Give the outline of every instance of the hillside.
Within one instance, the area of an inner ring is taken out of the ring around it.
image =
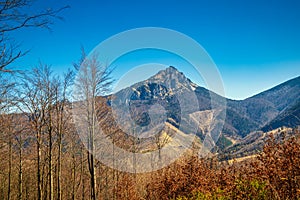
[[[155,126],[164,122],[164,114],[167,121],[186,133],[196,133],[200,138],[204,138],[205,133],[204,130],[207,130],[207,124],[218,123],[223,123],[222,134],[230,138],[240,139],[246,136],[253,131],[258,131],[273,120],[278,116],[287,116],[286,112],[290,113],[292,108],[296,111],[291,113],[297,116],[300,114],[293,107],[289,109],[300,97],[300,76],[247,99],[238,101],[224,98],[203,87],[196,85],[181,72],[179,72],[176,68],[171,66],[163,70],[146,80],[135,84],[114,94],[113,102],[110,102],[123,125],[133,123],[129,120],[134,119],[141,128],[141,131],[149,131],[149,125]],[[225,110],[222,104],[223,100],[227,102],[225,121],[219,121],[216,116],[213,123],[211,119],[200,117],[199,115],[202,111],[215,113],[219,109],[219,116],[223,116]],[[151,121],[151,117],[148,112],[150,108],[152,113],[156,120]],[[212,108],[212,101],[216,106]],[[194,126],[197,126],[196,131]]]
[[[285,126],[286,127],[295,127],[300,125],[300,101],[297,102],[291,106],[290,106],[283,111],[276,117],[270,122],[262,128],[263,131],[267,131],[281,127]]]
[[[258,153],[262,152],[264,146],[268,140],[272,137],[277,141],[282,141],[283,139],[285,140],[293,136],[294,132],[292,128],[281,127],[276,129],[265,132],[261,131],[256,131],[249,134],[244,138],[234,144],[233,144],[226,148],[218,155],[219,159],[224,160],[229,160],[235,158],[241,158],[258,154]]]

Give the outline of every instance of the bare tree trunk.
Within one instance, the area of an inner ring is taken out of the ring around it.
[[[56,117],[57,135],[57,144],[58,148],[57,163],[57,177],[56,192],[57,190],[56,198],[57,200],[61,200],[62,196],[61,195],[61,169],[62,165],[61,164],[62,146],[62,133],[63,109],[64,106],[60,106],[59,102],[58,104],[57,102],[56,109]],[[59,88],[57,88],[56,93],[56,98],[58,99]],[[58,102],[58,100],[55,101]]]
[[[61,133],[59,133],[58,138],[58,156],[57,163],[58,161],[57,166],[57,200],[61,200],[61,173],[61,157],[62,145],[61,143],[62,137]]]
[[[19,200],[22,200],[23,194],[22,196],[23,192],[22,194],[23,188],[23,176],[22,172],[23,174],[22,167],[23,167],[22,164],[22,157],[23,149],[22,151],[23,147],[22,149],[23,142],[22,137],[22,133],[20,133],[19,138],[19,192],[18,196]]]
[[[57,170],[57,200],[61,200],[62,199],[61,186],[61,181],[62,161],[61,159],[62,155],[62,139],[63,133],[66,127],[65,126],[65,117],[64,119],[65,114],[64,112],[66,104],[67,98],[67,91],[73,78],[73,72],[69,71],[64,77],[61,89],[58,84],[55,89],[56,97],[55,95],[56,101],[56,105],[57,123],[56,121],[57,129],[57,138],[58,136],[57,143],[58,147]],[[62,91],[61,96],[60,93],[60,88]]]
[[[83,179],[82,193],[82,200],[85,200],[85,179]]]
[[[75,200],[75,193],[76,177],[76,159],[74,154],[73,152],[72,159],[72,200]]]
[[[116,172],[115,168],[116,170],[115,166],[116,168],[115,163],[115,137],[113,134],[113,172],[112,170],[113,174],[113,200],[117,199],[116,198],[116,193],[117,185],[115,180],[116,178]]]
[[[53,200],[53,177],[52,160],[52,125],[51,108],[48,112],[49,116],[48,135],[49,133],[49,160],[48,164],[49,176],[49,199],[52,200]]]
[[[90,178],[91,194],[91,198],[92,200],[96,200],[95,184],[95,174],[94,161],[94,157],[92,153],[88,152],[88,158],[89,168]]]
[[[96,200],[96,178],[95,169],[94,148],[94,139],[96,123],[95,108],[95,96],[92,101],[92,125],[91,129],[92,128],[90,137],[91,147],[90,161],[91,163],[91,175],[92,193],[92,200]]]
[[[41,171],[41,146],[40,148],[41,142],[41,130],[38,130],[37,133],[36,138],[37,136],[37,178],[38,200],[42,200],[42,188]]]
[[[8,179],[8,186],[7,199],[10,200],[11,198],[11,182],[12,166],[12,142],[11,135],[9,135],[9,164]],[[10,132],[10,130],[9,128],[8,134],[12,134]]]
[[[82,181],[82,200],[85,200],[85,181],[84,172],[85,174],[84,169],[84,150],[82,146],[81,149],[81,175],[82,179],[81,177]]]

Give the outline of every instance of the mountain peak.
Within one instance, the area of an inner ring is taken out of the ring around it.
[[[173,66],[170,66],[165,69],[160,71],[149,79],[147,80],[151,82],[163,83],[163,84],[168,86],[173,89],[176,89],[184,87],[187,88],[192,89],[192,85],[193,87],[197,87],[196,84],[192,83],[191,80],[186,77],[182,72],[178,71],[178,69]]]
[[[173,66],[170,66],[160,71],[155,75],[154,76],[160,75],[164,74],[162,75],[170,74],[174,74],[172,73],[177,74],[182,74],[183,76],[183,73],[181,72],[179,72],[179,70]]]
[[[156,74],[153,76],[149,78],[152,79],[156,79],[154,80],[161,79],[185,79],[183,80],[187,79],[189,80],[185,75],[176,68],[174,66],[170,66],[160,71]]]
[[[178,69],[177,68],[173,66],[170,66],[168,67],[164,70],[174,71],[178,71]]]

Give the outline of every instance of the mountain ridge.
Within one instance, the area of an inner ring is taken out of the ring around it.
[[[226,116],[222,132],[221,133],[233,138],[242,138],[254,131],[260,130],[282,113],[289,107],[299,100],[300,94],[300,76],[296,77],[260,93],[243,100],[234,100],[223,97],[205,88],[194,83],[181,72],[174,67],[170,66],[147,79],[134,84],[129,87],[125,88],[114,94],[114,96],[120,97],[114,102],[119,105],[124,101],[128,103],[132,101],[140,101],[137,109],[133,109],[136,114],[136,118],[141,117],[137,115],[144,115],[142,124],[146,125],[150,119],[147,113],[151,106],[150,104],[160,103],[167,111],[167,115],[170,123],[178,127],[180,123],[187,124],[190,119],[187,117],[180,118],[180,114],[181,110],[179,105],[179,101],[188,102],[185,111],[190,114],[202,111],[212,110],[212,94],[215,102],[227,101]],[[202,127],[198,127],[198,131],[196,133],[199,137],[203,137]],[[195,94],[197,101],[189,99],[192,94]],[[147,105],[141,105],[141,101],[147,101]],[[176,99],[179,95],[181,99]],[[192,117],[199,116],[197,114]],[[196,106],[191,104],[197,104]]]

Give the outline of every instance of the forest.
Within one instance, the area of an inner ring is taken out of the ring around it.
[[[216,156],[204,158],[199,158],[196,153],[200,149],[195,148],[170,165],[159,170],[147,173],[130,173],[113,169],[92,158],[90,153],[81,142],[68,116],[62,112],[64,104],[56,104],[52,107],[53,113],[45,115],[48,119],[20,114],[1,115],[1,148],[0,199],[7,199],[300,199],[300,137],[299,130],[294,129],[294,136],[285,140],[285,131],[279,132],[283,140],[277,141],[271,134],[262,152],[256,156],[242,161],[235,160],[231,162],[218,160]]]

